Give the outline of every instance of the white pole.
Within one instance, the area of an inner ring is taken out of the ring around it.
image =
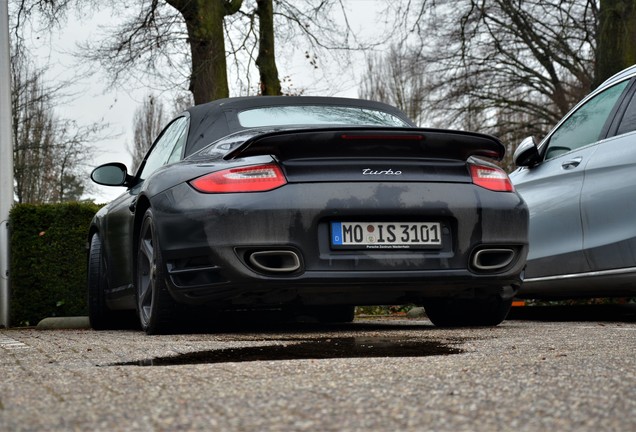
[[[14,201],[14,193],[12,127],[11,100],[10,56],[8,0],[0,0],[0,326],[9,327],[9,257],[8,224],[9,212]]]

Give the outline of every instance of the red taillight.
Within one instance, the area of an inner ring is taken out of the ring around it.
[[[481,187],[494,191],[510,192],[514,191],[514,187],[511,182],[507,174],[501,169],[492,167],[473,164],[470,164],[470,170],[473,183]]]
[[[216,172],[195,179],[189,182],[194,188],[200,192],[207,193],[226,193],[249,192],[259,192],[272,190],[285,185],[287,181],[280,167],[274,164],[261,165],[228,169]]]

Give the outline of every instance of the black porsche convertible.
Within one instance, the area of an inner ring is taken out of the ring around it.
[[[320,321],[351,322],[355,305],[422,304],[433,324],[441,326],[496,325],[504,320],[522,280],[527,252],[528,210],[503,171],[488,160],[502,159],[505,147],[493,136],[459,131],[417,128],[405,114],[390,105],[362,100],[319,97],[248,97],[219,100],[187,109],[165,127],[134,174],[119,162],[98,166],[90,176],[97,184],[124,187],[127,191],[96,213],[89,231],[88,301],[91,325],[96,329],[114,328],[123,310],[136,310],[142,327],[148,334],[169,333],[190,310],[214,312],[258,308],[278,309],[311,316]]]

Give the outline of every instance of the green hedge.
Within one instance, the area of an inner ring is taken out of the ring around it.
[[[92,218],[100,206],[90,203],[66,203],[41,205],[19,204],[12,207],[9,220],[10,242],[10,322],[12,326],[25,325],[35,325],[43,318],[53,316],[74,316],[87,314],[86,298],[87,240],[88,229]]]

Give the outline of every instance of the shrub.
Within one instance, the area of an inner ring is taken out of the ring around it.
[[[10,324],[15,325],[33,325],[43,318],[51,316],[87,315],[86,297],[87,245],[88,229],[92,218],[100,206],[90,203],[65,203],[41,205],[19,204],[12,208],[9,219],[10,243]]]

